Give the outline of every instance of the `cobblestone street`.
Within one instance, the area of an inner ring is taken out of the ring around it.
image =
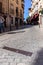
[[[38,53],[41,49],[43,49],[43,28],[39,28],[39,26],[27,26],[27,28],[26,27],[22,29],[19,30],[16,30],[16,31],[11,31],[11,32],[8,32],[3,34],[0,34],[0,58],[1,60],[0,60],[0,65],[38,65],[38,64],[35,64],[36,60],[35,60],[37,57],[38,56]],[[9,50],[8,48],[13,48],[12,50]],[[42,61],[43,61],[43,54],[42,54]],[[6,49],[4,47],[9,47]],[[26,54],[23,53],[23,50]],[[30,56],[29,53],[32,53]],[[43,65],[43,64],[39,64],[39,65]],[[13,49],[14,51],[12,51]],[[28,53],[28,56],[27,53]],[[20,52],[20,51],[22,51]],[[14,49],[15,49],[15,50]],[[16,50],[16,51],[15,51]],[[19,53],[18,53],[19,52]]]

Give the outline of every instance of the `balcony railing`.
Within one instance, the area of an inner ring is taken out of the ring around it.
[[[24,10],[24,3],[21,4],[21,5]]]

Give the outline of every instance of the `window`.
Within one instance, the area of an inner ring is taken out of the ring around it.
[[[18,0],[16,0],[17,5],[18,4]]]
[[[20,10],[20,17],[22,17],[22,10]]]
[[[18,7],[16,7],[16,16],[18,16]]]
[[[24,10],[24,4],[21,5]]]
[[[10,7],[10,13],[13,14],[14,14],[14,6],[11,2]]]
[[[24,0],[20,0],[23,2],[24,2]]]

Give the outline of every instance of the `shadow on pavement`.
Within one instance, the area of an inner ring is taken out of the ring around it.
[[[35,65],[43,65],[43,47],[38,53],[34,63],[32,64]]]
[[[9,32],[6,34],[13,34],[20,33],[24,33],[26,31],[19,31],[17,32]]]
[[[25,25],[19,28],[20,29],[30,28],[34,26],[35,25]]]
[[[18,27],[18,29],[13,29],[12,31],[20,30],[33,27],[35,25],[25,25]]]
[[[9,31],[6,31],[3,33],[3,32],[0,34],[0,36],[5,35],[6,32],[7,34],[16,34],[16,33],[22,33],[26,31],[13,32],[13,31],[16,31],[16,30],[22,30],[22,29],[30,28],[33,27],[34,25],[24,25],[18,28],[18,29],[14,29],[10,31],[10,30]],[[12,32],[11,32],[12,31]],[[7,32],[8,32],[8,33]]]

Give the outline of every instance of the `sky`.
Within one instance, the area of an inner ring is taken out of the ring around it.
[[[29,14],[28,9],[29,8],[31,7],[31,0],[25,0],[25,6],[24,15],[25,21],[26,19],[27,18]]]

